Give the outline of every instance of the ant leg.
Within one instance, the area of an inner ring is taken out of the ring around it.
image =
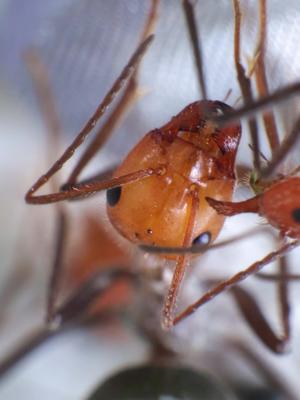
[[[256,80],[257,89],[260,97],[267,96],[269,93],[266,73],[265,64],[265,52],[266,34],[267,36],[266,28],[267,24],[266,5],[266,0],[262,0],[259,2],[260,12],[260,26],[259,39],[258,44],[256,50],[256,55],[257,55],[254,69]],[[263,114],[263,120],[266,132],[269,142],[272,153],[278,148],[280,143],[274,113],[272,111]]]
[[[69,177],[64,187],[72,186],[76,182],[77,178],[83,169],[95,155],[108,139],[112,133],[122,121],[122,120],[135,102],[139,96],[137,91],[138,87],[135,76],[133,76],[130,80],[119,102],[103,126],[100,128],[92,142],[90,143],[81,156]]]
[[[264,273],[263,274],[262,272],[255,275],[257,278],[268,281],[272,281],[272,282],[280,280],[281,278],[280,274]],[[300,274],[294,274],[288,273],[285,275],[288,281],[296,281],[300,280]]]
[[[285,256],[280,259],[280,261],[278,266],[279,270],[279,274],[273,274],[271,279],[277,283],[278,291],[278,296],[280,312],[280,318],[283,332],[280,341],[281,347],[278,348],[282,351],[277,351],[283,353],[289,343],[290,339],[290,318],[289,320],[290,310],[288,286],[291,279],[291,275],[289,274],[287,261]],[[269,277],[268,274],[263,274],[263,278],[265,276]]]
[[[125,82],[131,75],[139,63],[152,40],[153,40],[153,35],[151,35],[139,46],[108,93],[98,107],[95,112],[71,144],[62,155],[45,174],[41,176],[29,190],[26,195],[25,198],[28,203],[42,204],[48,201],[53,202],[68,198],[67,193],[55,193],[43,196],[34,196],[34,193],[41,187],[60,169],[61,169],[65,162],[71,158],[75,151],[83,142],[94,127],[116,95],[123,86]],[[73,192],[69,197],[76,197]]]
[[[289,99],[294,96],[299,95],[300,91],[300,82],[296,82],[296,83],[289,85],[275,91],[269,95],[252,102],[250,102],[246,105],[237,109],[228,111],[222,115],[210,118],[217,123],[223,125],[238,121],[242,118],[249,118],[266,109],[268,109],[275,105],[279,104]],[[298,121],[298,126],[300,123]]]
[[[179,290],[185,274],[186,269],[188,265],[189,259],[188,255],[185,254],[178,257],[176,263],[175,270],[173,274],[173,278],[166,297],[163,309],[163,314],[162,325],[163,329],[168,329],[172,327],[174,322],[174,313]],[[193,235],[195,220],[196,220],[199,207],[199,198],[198,194],[197,189],[193,189],[190,193],[191,197],[190,214],[188,220],[185,236],[183,242],[184,247],[191,245],[193,240]]]
[[[288,282],[289,284],[288,275],[288,266],[287,261],[285,256],[280,260],[279,269],[279,274],[280,278],[278,282],[279,306],[280,304],[280,316],[282,324],[283,330],[283,336],[282,340],[286,346],[289,343],[291,330],[290,325],[290,306],[289,301]]]
[[[0,379],[13,367],[26,356],[49,339],[58,334],[76,326],[90,324],[93,320],[93,316],[87,314],[88,308],[96,297],[98,298],[112,287],[116,283],[123,279],[125,279],[132,283],[135,283],[135,275],[121,268],[109,269],[99,272],[94,275],[87,281],[69,298],[54,312],[52,321],[44,326],[36,329],[18,346],[9,354],[5,358],[0,361]],[[101,321],[114,317],[118,314],[110,309],[100,313],[95,320],[95,323]]]
[[[29,48],[24,55],[24,60],[32,81],[34,90],[38,101],[38,105],[48,133],[47,137],[48,145],[47,144],[49,160],[58,150],[62,135],[62,131],[54,101],[50,88],[50,84],[48,74],[45,66],[41,60],[40,56],[35,48]]]
[[[64,254],[65,252],[65,244],[67,240],[67,220],[65,212],[62,210],[58,210],[57,217],[57,229],[55,237],[56,242],[55,245],[55,250],[48,287],[46,315],[46,322],[50,323],[53,317],[55,310],[56,301],[59,291],[62,275]]]
[[[250,327],[260,340],[271,350],[276,353],[281,353],[285,352],[286,348],[286,341],[284,337],[281,338],[276,336],[262,312],[262,311],[252,295],[245,289],[237,285],[231,288],[229,292],[233,297],[242,315]],[[210,285],[215,285],[221,282],[219,281],[210,279],[205,282]]]
[[[90,182],[90,179],[87,180],[88,183],[80,183],[73,185],[69,188],[67,190],[49,194],[46,195],[32,196],[29,197],[29,193],[26,197],[27,202],[31,204],[46,204],[58,202],[60,201],[81,198],[88,196],[102,190],[109,189],[135,182],[149,177],[154,175],[159,176],[165,173],[165,167],[159,167],[157,168],[149,168],[141,170],[136,171],[125,175],[107,180],[99,180],[99,181],[95,179]]]
[[[203,61],[201,43],[199,39],[198,25],[196,23],[194,10],[194,6],[190,0],[183,0],[183,7],[188,29],[193,51],[197,72],[199,85],[202,96],[204,100],[207,99],[207,92],[203,68]]]
[[[67,181],[66,185],[74,184],[82,170],[89,162],[108,139],[112,133],[121,122],[124,117],[135,102],[141,95],[138,91],[137,77],[138,77],[140,63],[138,63],[134,72],[128,83],[128,84],[119,102],[105,123],[96,134],[94,139],[88,146],[78,161]],[[151,7],[144,29],[142,33],[140,42],[142,42],[154,32],[157,19],[159,0],[151,0]]]
[[[241,21],[240,0],[233,0],[234,14],[234,58],[237,76],[237,77],[244,101],[245,105],[253,103],[253,97],[250,79],[246,75],[245,70],[241,62],[240,52],[241,30]],[[248,124],[251,138],[252,146],[254,150],[253,155],[253,164],[256,170],[260,171],[259,145],[259,141],[257,124],[255,118],[250,118]]]
[[[296,121],[294,125],[290,134],[285,138],[280,146],[274,153],[272,158],[268,164],[261,172],[261,177],[266,178],[272,174],[272,173],[279,164],[284,161],[290,150],[294,147],[296,143],[299,138],[300,124],[300,115]],[[294,85],[294,89],[300,87],[300,83]],[[292,85],[290,88],[292,89]]]
[[[65,324],[77,320],[82,320],[85,315],[86,315],[89,308],[97,298],[98,299],[113,287],[117,283],[122,280],[126,280],[132,284],[136,283],[136,275],[130,271],[120,267],[115,267],[113,268],[108,268],[95,273],[83,283],[65,300],[63,304],[57,307],[53,316],[53,321],[59,324]]]
[[[300,245],[300,240],[296,240],[289,243],[285,244],[277,250],[269,253],[267,256],[251,265],[246,269],[236,274],[227,280],[222,282],[212,289],[207,291],[200,299],[187,308],[174,319],[174,325],[175,325],[187,317],[195,312],[198,308],[226,290],[231,289],[235,285],[241,282],[247,278],[251,275],[256,273],[260,271],[264,266],[274,261],[278,258],[291,251],[295,248]]]
[[[240,311],[250,327],[261,341],[272,351],[278,354],[281,354],[286,352],[290,337],[290,331],[288,313],[288,305],[286,287],[282,288],[281,297],[280,295],[281,320],[283,328],[283,332],[282,336],[278,336],[273,330],[264,316],[258,304],[248,291],[238,286],[235,286],[229,291],[233,296],[237,304]],[[281,280],[280,285],[285,284]]]

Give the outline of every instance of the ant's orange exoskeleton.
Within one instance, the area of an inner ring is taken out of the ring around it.
[[[201,305],[226,289],[246,278],[249,274],[257,271],[272,260],[298,245],[298,241],[286,244],[277,251],[269,254],[266,258],[209,291],[197,302],[179,315],[175,317],[175,306],[177,297],[190,257],[186,249],[196,245],[206,247],[215,240],[222,227],[226,213],[225,205],[235,208],[231,201],[235,183],[235,160],[241,132],[240,124],[236,122],[238,113],[222,102],[206,100],[206,93],[203,75],[198,67],[200,83],[205,100],[192,103],[163,126],[150,132],[139,142],[115,171],[111,179],[103,179],[104,173],[80,183],[76,182],[79,174],[103,143],[114,128],[116,117],[133,100],[136,84],[135,71],[154,36],[148,36],[154,17],[152,17],[142,37],[147,37],[138,48],[113,86],[86,125],[63,154],[44,175],[42,175],[26,194],[26,202],[33,204],[46,204],[65,200],[81,198],[102,190],[107,190],[107,208],[111,222],[122,235],[139,245],[157,246],[157,250],[165,248],[164,257],[175,259],[176,265],[171,284],[164,304],[162,325],[168,329],[193,312]],[[67,181],[58,192],[42,195],[35,194],[73,155],[75,151],[84,141],[127,80],[129,81],[122,98],[106,125],[106,129],[102,129],[80,159]],[[248,79],[240,62],[240,20],[239,1],[234,2],[235,8],[235,59],[238,78],[246,105],[241,116],[250,111],[252,106],[260,107],[260,102],[254,103]],[[286,97],[285,91],[269,96],[264,79],[264,32],[262,32],[254,68],[262,101],[266,103]],[[184,2],[195,54],[199,54],[196,29],[191,6],[188,0]],[[260,164],[256,120],[251,119],[249,123],[254,151],[254,166],[259,172]],[[50,321],[54,317],[53,300],[59,274],[55,271],[53,281],[50,286],[48,317]],[[250,209],[242,205],[238,212],[258,211],[257,198],[250,203],[254,206]],[[171,255],[170,248],[183,248],[183,254]],[[292,94],[300,89],[296,85],[286,90],[287,94]],[[280,141],[272,140],[275,136],[271,132],[271,146],[274,150]],[[265,15],[262,11],[261,26],[265,27]],[[154,16],[157,1],[153,1]],[[201,66],[201,59],[198,55],[197,62]],[[271,225],[275,225],[274,220],[270,220]],[[228,122],[229,118],[234,118],[234,121]]]

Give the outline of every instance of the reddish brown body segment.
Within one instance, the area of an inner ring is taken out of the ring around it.
[[[209,119],[230,108],[223,103],[210,101],[200,101],[191,104],[160,129],[156,129],[148,133],[134,148],[115,172],[114,178],[140,170],[161,168],[161,174],[154,175],[146,179],[123,186],[120,191],[117,203],[112,206],[108,203],[108,212],[111,222],[120,233],[133,242],[163,246],[182,246],[183,244],[191,210],[191,191],[198,192],[199,206],[197,210],[197,217],[193,223],[193,233],[191,242],[203,233],[208,232],[212,241],[216,238],[224,222],[224,217],[217,214],[208,204],[204,197],[211,196],[224,201],[231,200],[234,187],[234,163],[240,136],[240,124],[220,129]],[[111,189],[108,193],[108,197],[113,194],[116,189]]]
[[[289,177],[272,183],[262,194],[245,201],[233,203],[220,201],[208,198],[208,202],[216,211],[222,215],[230,216],[245,212],[255,212],[267,219],[269,224],[280,230],[282,235],[297,239],[300,239],[300,177]]]

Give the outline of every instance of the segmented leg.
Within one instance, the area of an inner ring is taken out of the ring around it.
[[[194,10],[194,6],[190,0],[183,0],[183,7],[191,42],[195,61],[199,86],[203,100],[207,99],[207,92],[204,74],[203,67],[203,61],[201,43],[199,37],[199,31],[198,26],[200,26],[196,22]]]
[[[35,49],[30,49],[25,55],[25,61],[31,77],[38,101],[42,116],[45,122],[47,133],[47,150],[49,159],[57,156],[58,149],[62,138],[62,130],[60,124],[51,90],[47,71]],[[54,311],[56,297],[59,290],[59,284],[61,280],[63,257],[67,232],[66,219],[66,213],[64,205],[56,205],[56,219],[57,219],[55,235],[55,247],[54,256],[48,290],[46,312],[46,323],[52,319],[52,315]],[[51,182],[51,189],[54,190],[57,183],[55,175]]]
[[[281,103],[288,100],[294,96],[299,95],[300,91],[300,82],[296,82],[296,83],[289,85],[275,91],[271,94],[251,102],[246,105],[234,110],[228,111],[222,115],[210,118],[214,121],[219,124],[228,124],[233,122],[238,121],[243,118],[250,118],[258,113],[270,108],[275,105],[279,105]]]
[[[77,190],[70,190],[69,197],[68,196],[68,192],[59,192],[46,195],[34,195],[34,193],[46,183],[64,164],[67,160],[71,158],[75,151],[83,142],[90,133],[94,127],[114,98],[137,67],[149,45],[153,39],[153,35],[151,35],[139,46],[120,75],[95,112],[81,131],[72,143],[63,154],[44,175],[42,175],[30,189],[27,193],[25,198],[28,203],[41,204],[59,201],[69,198],[77,197],[75,192]],[[104,185],[104,187],[100,185],[96,190],[102,190],[108,187]]]
[[[119,125],[126,114],[140,96],[138,92],[138,85],[137,83],[140,63],[138,63],[119,102],[105,123],[96,134],[94,139],[87,147],[74,168],[67,181],[67,184],[74,184],[83,169],[108,139],[116,128]],[[152,0],[149,14],[141,36],[140,44],[141,43],[146,40],[154,31],[157,20],[159,0]]]
[[[245,105],[253,103],[253,96],[250,79],[246,75],[245,70],[241,63],[240,50],[241,28],[241,19],[240,0],[233,0],[235,22],[234,33],[234,58],[238,81],[240,86]],[[259,145],[259,141],[257,124],[255,118],[250,118],[248,123],[249,127],[252,145],[254,150],[253,155],[254,157],[253,162],[254,168],[258,171],[260,170]]]
[[[110,308],[107,312],[103,311],[97,315],[89,315],[88,312],[89,307],[95,299],[102,295],[121,280],[126,280],[133,284],[135,281],[135,276],[122,268],[109,268],[93,275],[90,279],[85,282],[66,300],[56,309],[52,317],[52,321],[44,326],[33,331],[31,335],[18,346],[0,362],[0,379],[4,377],[7,372],[32,351],[54,336],[60,333],[79,325],[88,325],[101,322],[109,318],[115,318],[116,314]]]
[[[249,276],[258,272],[265,266],[286,254],[291,251],[299,245],[300,241],[297,240],[292,242],[285,244],[277,250],[269,253],[267,256],[251,265],[246,269],[234,275],[230,278],[222,282],[212,289],[207,291],[199,300],[194,303],[181,313],[174,319],[174,325],[175,325],[188,316],[194,313],[199,307],[208,302],[226,290],[248,278]]]
[[[265,47],[267,31],[267,25],[266,0],[262,0],[259,2],[260,12],[260,25],[259,40],[256,51],[257,57],[254,70],[255,73],[257,89],[260,97],[269,95],[268,85],[265,66]],[[272,153],[278,148],[279,144],[279,139],[277,127],[275,117],[273,112],[268,112],[263,114],[263,120],[265,129],[269,142]]]

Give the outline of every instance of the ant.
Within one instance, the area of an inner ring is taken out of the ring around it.
[[[56,258],[54,261],[53,273],[49,291],[47,317],[48,325],[38,333],[35,343],[29,343],[29,347],[35,345],[46,337],[54,335],[57,331],[57,327],[64,329],[70,326],[87,307],[93,300],[111,287],[118,279],[127,279],[133,281],[136,279],[133,273],[126,271],[122,271],[112,268],[105,271],[101,271],[101,275],[94,276],[84,285],[70,298],[59,307],[55,307],[55,300],[58,290],[58,283],[61,272],[61,261],[63,254],[63,242],[65,234],[66,226],[65,207],[58,207],[58,228]],[[205,206],[208,212],[214,217],[217,222],[214,226],[216,233],[210,238],[208,234],[200,235],[194,239],[180,245],[182,252],[180,257],[175,253],[180,253],[177,248],[172,256],[168,248],[166,249],[162,246],[154,246],[154,250],[157,254],[161,251],[169,258],[177,261],[178,266],[179,259],[183,260],[181,265],[185,268],[188,266],[189,253],[202,251],[206,250],[217,236],[218,229],[220,230],[224,220],[224,216],[219,216],[210,209],[204,198],[200,198]],[[203,111],[209,115],[208,122],[213,130],[213,125],[220,125],[219,129],[223,132],[230,132],[228,126],[223,130],[222,124],[231,118],[233,122],[230,126],[232,130],[236,129],[237,135],[237,144],[239,140],[239,123],[236,122],[239,112],[245,115],[255,108],[262,107],[259,102],[253,103],[249,102],[245,108],[237,111],[230,112],[230,108],[222,103],[214,101],[216,108],[211,111],[206,105],[211,103],[202,102]],[[77,172],[73,171],[73,178],[63,186],[60,192],[68,198],[69,193],[78,193],[73,197],[84,197],[90,193],[90,191],[80,191],[85,188],[95,190],[95,181],[103,183],[101,179],[104,175],[88,181],[81,184],[76,184],[76,174],[79,174],[78,170],[84,167],[96,150],[110,133],[114,127],[109,127],[106,131],[106,133],[98,136],[85,154],[85,161],[81,161],[81,167],[77,166]],[[235,182],[234,167],[235,152],[227,158],[226,163],[221,156],[218,160],[225,170],[226,174],[223,182],[229,186],[229,193],[228,198],[231,198]],[[119,104],[119,111],[114,111],[112,115],[120,115],[122,108],[127,108],[134,99],[134,93],[136,85],[136,73],[134,73],[133,78],[131,78],[123,96]],[[267,95],[261,100],[270,103],[276,99],[276,95],[281,99],[298,90],[295,85],[295,87],[276,92],[275,95]],[[165,312],[164,319],[164,324],[168,329],[170,325],[179,323],[179,319],[173,318],[173,312],[175,307],[171,306],[169,312]],[[252,186],[255,191],[259,190],[263,193],[266,189],[261,178],[257,179],[257,173],[253,175],[253,182]],[[108,189],[108,201],[114,201],[118,196],[119,182],[116,187]],[[195,132],[186,131],[181,129],[178,136],[182,141],[192,138]],[[267,330],[261,331],[257,328],[258,323],[256,319],[252,326],[262,340],[265,338]],[[241,288],[234,287],[231,292],[235,294],[239,306],[242,302],[242,295],[237,290]],[[143,43],[138,50],[136,59],[142,56],[142,54],[151,39]],[[266,340],[266,344],[278,352],[282,349],[277,342],[273,345],[270,340]],[[217,150],[212,140],[207,143],[199,143],[207,146],[209,151],[205,155],[212,151]],[[149,176],[149,179],[159,179],[164,177],[164,170],[158,169],[158,176]],[[133,229],[134,235],[131,239],[139,244],[140,240],[135,233],[140,233]],[[119,201],[115,206],[109,206],[109,212],[114,213],[119,205]],[[244,309],[244,315],[251,325],[251,319],[249,314]],[[142,180],[140,175],[139,180],[133,184],[139,184],[147,181],[148,177]],[[195,205],[198,201],[196,197],[191,196],[191,202],[194,202],[194,209],[196,209]],[[0,373],[9,365],[9,362],[13,362],[11,358],[5,366],[0,367]],[[31,191],[27,197],[34,201],[35,197]],[[257,318],[257,307],[255,303],[251,311],[256,313]],[[216,197],[216,191],[208,194],[211,198]],[[279,280],[285,284],[282,277],[278,276],[274,278]],[[127,183],[121,188],[121,197],[123,194],[123,187],[125,190]],[[109,123],[113,125],[115,120],[111,118]],[[94,125],[94,119],[91,119],[90,127]],[[176,131],[176,119],[173,125],[174,130]],[[253,154],[259,154],[259,151],[255,150]],[[291,276],[286,276],[286,280],[291,279]],[[175,248],[176,242],[170,245]],[[147,235],[153,235],[153,233],[147,232]],[[99,113],[103,112],[99,106]],[[154,242],[150,241],[151,247]],[[115,90],[119,89],[115,85]],[[209,134],[207,139],[211,139]],[[42,177],[40,182],[44,181]],[[169,243],[163,243],[165,246]],[[204,98],[208,97],[204,94]],[[121,83],[122,79],[118,81]],[[127,226],[125,223],[125,230]],[[218,168],[217,172],[220,172]]]
[[[264,82],[260,84],[262,100],[254,103],[247,77],[240,61],[240,20],[239,1],[234,2],[235,8],[235,58],[237,73],[246,106],[236,112],[223,102],[207,100],[202,71],[198,68],[199,78],[204,100],[192,103],[163,126],[150,132],[136,146],[113,174],[112,179],[103,179],[110,171],[93,177],[82,182],[77,182],[79,174],[103,144],[113,130],[117,115],[121,115],[132,101],[136,86],[136,70],[153,37],[148,35],[154,16],[150,21],[143,34],[144,39],[115,83],[86,125],[63,154],[46,173],[39,178],[26,194],[26,201],[31,204],[44,204],[73,199],[79,199],[103,190],[107,190],[108,215],[115,228],[126,238],[139,245],[153,246],[157,253],[163,251],[163,257],[174,259],[176,264],[172,281],[163,308],[162,326],[166,329],[171,328],[201,305],[210,300],[215,296],[263,267],[267,263],[291,250],[299,244],[298,240],[284,245],[278,251],[270,253],[267,257],[209,291],[198,301],[177,316],[175,315],[176,303],[180,287],[190,260],[189,249],[202,250],[209,246],[217,237],[222,227],[226,214],[225,206],[235,208],[231,201],[235,184],[235,160],[241,133],[240,123],[236,119],[275,101],[283,99],[299,90],[298,86],[289,87],[272,95],[267,94]],[[112,115],[106,129],[100,130],[79,161],[67,181],[58,192],[42,195],[35,194],[65,163],[88,136],[126,81],[129,81],[122,98]],[[189,1],[184,1],[185,7],[193,43],[197,64],[201,65],[199,46],[193,8]],[[48,302],[48,321],[52,321],[57,314],[54,304],[59,275],[59,267],[54,270]],[[249,122],[254,152],[254,166],[260,175],[260,163],[256,121],[252,118]],[[262,33],[254,69],[258,81],[264,77],[264,33]],[[263,211],[254,205],[254,199],[251,210],[243,205],[237,212]],[[272,183],[257,197],[267,195],[275,183]],[[178,247],[182,249],[183,254],[171,255],[170,247],[179,253]],[[262,11],[261,26],[265,26],[264,14]],[[272,143],[273,149],[279,147],[279,141]],[[261,185],[263,180],[259,179],[255,182]],[[271,225],[276,225],[273,220],[269,220]]]

